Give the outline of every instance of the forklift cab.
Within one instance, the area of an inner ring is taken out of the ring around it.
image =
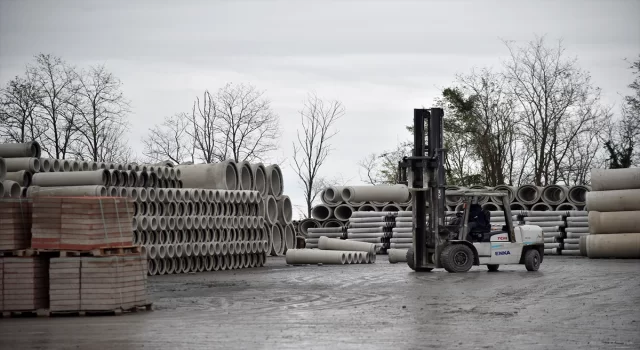
[[[515,238],[511,213],[509,203],[505,201],[507,194],[499,192],[482,192],[471,190],[466,191],[450,191],[446,194],[461,196],[463,201],[463,211],[457,213],[448,226],[449,231],[454,233],[452,240],[463,240],[471,242],[490,242],[495,240],[491,238],[500,235],[502,236],[495,239],[503,242],[514,242]],[[498,230],[492,229],[490,212],[482,209],[478,202],[478,198],[483,196],[490,196],[498,199],[497,201],[502,204],[505,224]]]

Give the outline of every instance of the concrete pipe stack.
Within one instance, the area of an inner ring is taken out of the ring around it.
[[[565,219],[566,222],[565,233],[563,241],[563,248],[561,252],[562,255],[571,255],[578,256],[582,255],[580,251],[579,245],[581,238],[589,235],[588,212],[586,211],[570,211]]]
[[[301,231],[304,235],[306,229],[312,225],[316,225],[323,226],[324,222],[331,220],[338,220],[344,227],[355,212],[397,212],[405,209],[411,205],[411,196],[408,187],[404,185],[378,185],[376,186],[333,186],[325,188],[320,195],[322,204],[316,205],[312,210],[312,219],[316,222],[306,221],[302,221]]]
[[[588,219],[588,224],[590,235],[581,238],[580,249],[582,253],[590,258],[640,258],[640,168],[629,168],[625,169],[592,169],[591,176],[593,191],[587,195]]]
[[[566,226],[565,218],[567,214],[566,212],[550,211],[529,211],[524,217],[524,225],[535,225],[542,228],[544,239],[544,253],[550,255],[559,255],[563,247],[563,239],[565,234],[564,229]]]
[[[373,212],[355,212],[348,223],[347,234],[347,240],[352,241],[357,241],[371,243],[375,244],[378,252],[383,252],[390,247],[393,231],[396,226],[396,217],[399,212],[371,211]]]
[[[508,202],[512,211],[569,211],[584,210],[586,203],[586,194],[592,189],[588,186],[571,186],[557,185],[553,184],[544,187],[532,185],[515,186],[499,185],[493,188],[493,190],[508,193]],[[492,211],[497,211],[502,210],[502,204],[499,198],[495,197],[490,197],[488,202],[483,204],[483,208]]]
[[[411,211],[402,211],[397,213],[394,217],[395,222],[393,227],[391,230],[392,232],[389,240],[389,244],[388,248],[393,249],[408,249],[412,246],[413,242],[413,216]],[[390,262],[392,259],[390,254],[390,256]]]
[[[349,264],[365,264],[374,263],[376,259],[376,248],[374,244],[370,243],[344,240],[325,237],[320,237],[318,244],[320,249],[291,249],[286,252],[286,260],[287,264],[295,265],[312,264],[336,264],[340,265]]]
[[[0,144],[0,198],[19,198],[23,197],[24,192],[22,188],[28,186],[31,178],[31,174],[39,172],[41,166],[39,158],[41,154],[41,150],[40,146],[37,142],[33,141],[32,142],[20,143]]]

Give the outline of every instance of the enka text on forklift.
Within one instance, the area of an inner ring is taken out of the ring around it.
[[[514,227],[507,193],[482,190],[450,191],[446,194],[462,197],[464,210],[452,219],[445,217],[445,171],[444,167],[446,151],[443,147],[443,110],[439,108],[430,109],[414,109],[414,143],[413,156],[405,157],[399,165],[400,179],[406,181],[413,193],[412,201],[413,213],[413,247],[407,251],[407,263],[414,271],[430,271],[436,268],[443,268],[449,272],[468,272],[473,265],[487,265],[489,271],[497,271],[499,265],[514,264],[523,264],[528,271],[537,271],[543,259],[544,240],[541,227],[533,225],[523,225]],[[478,197],[492,196],[502,203],[505,223],[501,230],[491,231],[489,212],[482,211],[478,203]],[[428,125],[426,134],[424,124]],[[428,140],[425,148],[425,136]]]

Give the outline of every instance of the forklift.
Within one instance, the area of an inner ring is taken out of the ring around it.
[[[462,197],[464,210],[451,219],[445,217],[445,164],[446,150],[443,146],[443,120],[444,112],[440,107],[430,109],[414,109],[414,147],[412,156],[406,157],[399,164],[399,182],[406,183],[412,193],[413,227],[413,246],[407,251],[407,262],[410,268],[417,272],[431,271],[435,268],[442,268],[451,273],[467,272],[475,265],[486,265],[489,271],[497,271],[500,265],[523,264],[528,271],[537,271],[543,259],[544,243],[542,229],[534,225],[523,225],[514,227],[507,194],[502,192],[493,192],[484,190],[450,191],[446,194]],[[502,201],[505,224],[501,230],[491,231],[489,211],[479,210],[478,197],[490,196]]]

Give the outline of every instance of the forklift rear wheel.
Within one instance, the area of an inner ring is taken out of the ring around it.
[[[473,265],[474,259],[474,253],[470,248],[463,244],[450,244],[443,249],[440,257],[442,264],[446,271],[451,273],[466,272],[470,270]]]
[[[414,253],[413,248],[409,248],[406,255],[407,263],[412,270],[419,272],[428,272],[434,270],[431,268],[420,268],[416,270],[415,266]]]
[[[524,260],[525,266],[528,271],[536,271],[539,269],[541,261],[541,257],[539,251],[536,249],[530,249],[525,253],[525,257]]]
[[[487,267],[489,272],[494,272],[498,271],[499,267],[499,264],[488,264]]]

